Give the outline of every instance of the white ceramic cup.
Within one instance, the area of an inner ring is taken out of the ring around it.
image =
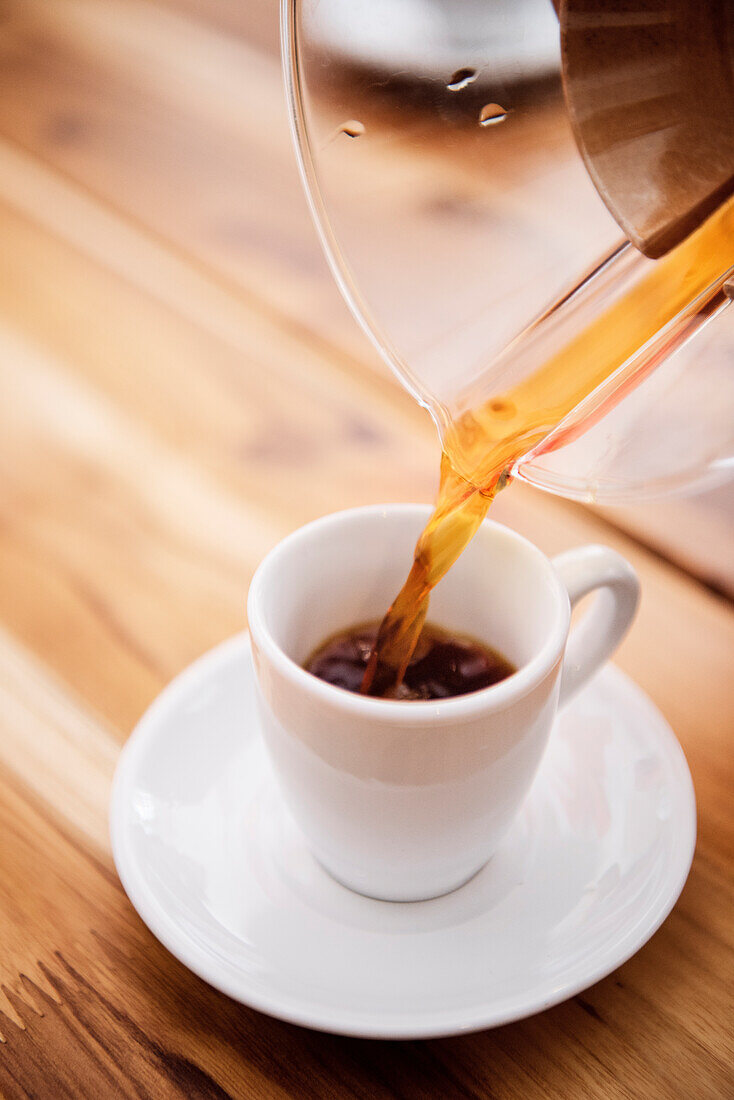
[[[508,657],[519,671],[500,683],[477,692],[441,701],[401,702],[364,697],[323,682],[300,667],[314,649],[333,632],[381,616],[404,580],[416,540],[431,511],[420,505],[391,505],[344,511],[313,522],[285,538],[264,558],[251,583],[248,606],[262,732],[288,805],[316,859],[341,883],[371,897],[399,901],[426,899],[451,891],[473,876],[493,854],[528,791],[544,751],[556,711],[610,657],[631,624],[639,598],[639,582],[630,565],[613,550],[587,545],[549,561],[537,547],[509,529],[488,520],[432,595],[430,621],[486,641]],[[578,599],[599,588],[594,604],[569,636],[570,611]]]

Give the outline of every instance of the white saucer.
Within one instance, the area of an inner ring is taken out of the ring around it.
[[[644,694],[615,668],[607,667],[561,714],[531,793],[499,852],[474,879],[453,894],[432,901],[398,904],[362,898],[336,883],[313,859],[281,802],[258,734],[252,696],[253,674],[248,637],[239,636],[211,651],[168,686],[140,722],[122,754],[115,777],[111,810],[113,852],[120,878],[135,908],[159,940],[193,972],[238,1001],[292,1022],[348,1035],[402,1038],[444,1035],[504,1024],[558,1003],[607,975],[640,948],[668,915],[686,880],[695,845],[695,800],[686,760],[671,730]]]

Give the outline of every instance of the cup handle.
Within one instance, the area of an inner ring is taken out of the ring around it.
[[[590,610],[570,632],[566,647],[561,680],[559,706],[564,705],[614,652],[629,629],[636,612],[640,595],[639,579],[630,564],[612,549],[598,545],[590,545],[568,551],[554,558],[552,563],[568,593],[571,609],[585,596],[596,589],[600,590]]]

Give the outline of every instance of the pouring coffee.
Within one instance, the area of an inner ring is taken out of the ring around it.
[[[391,43],[389,7],[367,63],[347,65],[325,44],[320,9],[285,0],[284,40],[292,115],[304,178],[331,265],[350,306],[402,382],[431,411],[442,440],[441,482],[436,508],[418,543],[408,579],[382,622],[362,687],[368,692],[375,676],[399,686],[425,621],[430,592],[474,535],[496,493],[518,476],[560,491],[605,498],[597,460],[570,478],[548,462],[603,426],[610,410],[633,410],[602,449],[624,452],[629,439],[645,439],[645,417],[655,417],[655,391],[644,383],[664,370],[676,372],[687,423],[697,425],[695,365],[679,359],[689,338],[706,324],[726,333],[727,282],[734,273],[734,15],[724,0],[644,0],[633,9],[600,0],[563,0],[550,22],[546,0],[525,0],[521,6],[530,29],[535,11],[546,30],[542,50],[534,31],[503,39],[507,4],[483,5],[484,42],[449,32],[415,73],[407,53],[396,71],[380,72],[379,39]],[[696,433],[657,432],[674,487],[726,466],[733,446],[729,431],[712,440],[704,414]],[[643,460],[625,478],[630,495],[646,487]],[[342,4],[342,24],[348,30],[358,4]],[[450,26],[449,3],[433,5]],[[720,400],[734,406],[731,384]]]

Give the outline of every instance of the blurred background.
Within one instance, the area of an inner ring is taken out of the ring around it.
[[[104,708],[134,668],[133,684],[116,704],[129,724],[159,683],[205,646],[240,627],[246,581],[263,552],[286,531],[325,511],[382,499],[433,499],[439,447],[429,418],[394,381],[347,311],[324,261],[304,200],[288,132],[279,57],[277,4],[269,0],[0,0],[0,362],[2,373],[0,618],[41,652]],[[719,592],[734,593],[732,491],[728,485],[708,493],[596,513]],[[458,210],[445,201],[440,147],[426,128],[418,151],[433,167],[419,196],[411,190],[415,164],[398,165],[393,179],[403,198],[438,212],[444,233],[468,234],[472,198],[482,196],[482,157],[469,157],[465,204]],[[552,549],[553,534],[589,510],[517,486],[499,500],[496,514]],[[533,143],[549,184],[562,191],[568,143],[551,95],[546,120]],[[377,67],[365,41],[345,41],[343,71],[372,80]],[[513,201],[508,178],[507,223],[511,242],[532,239],[534,212]],[[566,241],[542,241],[547,273]],[[338,17],[338,5],[323,3],[325,43]],[[406,27],[431,10],[416,1],[405,5]],[[73,608],[75,628],[62,647],[57,644]],[[379,214],[380,194],[365,217]]]
[[[294,527],[329,511],[370,502],[434,499],[440,446],[430,417],[392,377],[345,307],[322,255],[296,170],[283,95],[276,0],[0,0],[0,837],[0,1092],[4,1096],[308,1096],[323,1078],[325,1095],[415,1095],[533,1095],[546,1086],[556,1095],[662,1095],[731,1096],[730,1017],[733,689],[734,501],[731,488],[613,509],[573,503],[516,483],[497,499],[494,514],[552,554],[590,541],[612,545],[631,561],[642,579],[643,599],[637,621],[615,658],[662,710],[686,750],[700,805],[698,855],[676,910],[644,951],[584,996],[510,1028],[426,1044],[370,1044],[317,1035],[257,1014],[209,989],[166,952],[135,916],[113,868],[107,820],[111,776],[121,748],[145,708],[185,664],[244,626],[248,580],[265,552]],[[494,165],[471,152],[501,127],[468,130],[462,203],[447,201],[445,161],[429,124],[396,164],[390,196],[364,186],[365,224],[375,226],[385,199],[431,214],[448,249],[445,270],[452,276],[451,240],[470,242]],[[505,196],[508,273],[520,241],[543,252],[542,298],[567,238],[537,238],[532,212],[513,200],[511,172]],[[562,200],[568,143],[555,99],[531,144],[551,202]],[[331,76],[382,81],[368,41],[336,35],[343,48]],[[425,0],[383,0],[404,13],[407,29],[436,13]],[[322,11],[326,47],[338,22],[338,0],[307,0],[312,12]],[[390,119],[392,92],[385,86],[380,117]],[[481,0],[456,1],[477,19]],[[419,119],[427,101],[417,88],[413,107]],[[381,1],[362,5],[379,17]]]

